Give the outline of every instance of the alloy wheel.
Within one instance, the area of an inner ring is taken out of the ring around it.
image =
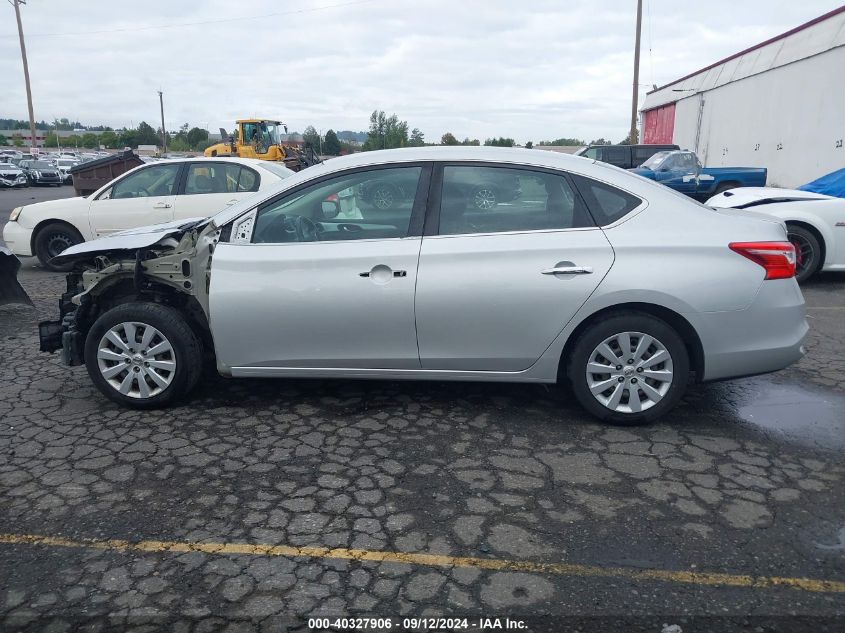
[[[597,346],[590,355],[586,367],[586,376],[588,388],[595,398],[605,407],[618,413],[639,413],[656,405],[664,398],[671,387],[674,373],[672,359],[666,347],[657,339],[642,332],[622,332],[608,337]]]
[[[483,210],[488,210],[496,206],[497,200],[495,192],[492,190],[487,188],[483,188],[476,191],[473,197],[473,202],[476,208]]]
[[[172,382],[176,372],[176,359],[171,343],[159,330],[147,324],[139,322],[123,322],[112,327],[102,336],[97,349],[97,364],[102,375],[108,384],[121,394],[131,398],[146,399],[157,395],[166,389]]]
[[[796,277],[800,277],[810,263],[814,261],[813,245],[803,236],[795,233],[790,232],[788,238],[795,248],[796,254]]]

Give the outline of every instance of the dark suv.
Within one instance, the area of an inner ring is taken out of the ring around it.
[[[590,145],[578,151],[577,155],[608,163],[626,169],[631,169],[639,166],[658,152],[663,151],[680,149],[678,145],[670,144],[645,144],[643,145]]]
[[[24,172],[28,180],[31,185],[46,185],[61,186],[63,181],[62,177],[57,167],[47,161],[39,160],[21,160],[19,166]]]

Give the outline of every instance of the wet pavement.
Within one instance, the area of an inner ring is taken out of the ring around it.
[[[308,630],[303,616],[434,616],[540,618],[529,622],[537,630],[565,630],[563,616],[655,616],[642,630],[678,623],[684,631],[703,630],[691,616],[769,618],[758,630],[835,630],[845,615],[845,276],[824,275],[804,288],[812,323],[807,358],[779,374],[692,387],[679,408],[658,425],[626,429],[604,427],[586,416],[567,392],[540,386],[395,382],[230,380],[207,374],[191,397],[172,410],[143,412],[120,409],[93,390],[84,368],[64,368],[56,356],[37,353],[36,321],[55,317],[63,276],[43,272],[28,258],[20,276],[37,307],[0,306],[0,628],[72,628],[82,623],[154,624],[180,630],[219,630],[230,624],[251,628]],[[616,620],[587,621],[583,630],[615,630]],[[722,620],[712,619],[713,630],[725,630]]]

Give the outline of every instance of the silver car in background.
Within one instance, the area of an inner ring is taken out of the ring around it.
[[[67,365],[85,364],[94,383],[109,398],[130,407],[160,407],[187,393],[198,381],[204,356],[213,356],[220,374],[232,377],[312,377],[570,383],[577,400],[597,418],[620,424],[648,422],[668,412],[679,401],[690,379],[712,381],[779,370],[800,359],[807,330],[803,298],[794,277],[795,255],[781,222],[748,212],[712,210],[653,182],[600,162],[548,152],[499,148],[431,147],[354,154],[314,166],[211,217],[136,229],[71,247],[55,259],[74,264],[58,321],[41,323],[41,350],[61,350]],[[506,183],[513,196],[484,206],[474,202],[489,183]],[[376,190],[410,192],[377,201],[363,193]]]

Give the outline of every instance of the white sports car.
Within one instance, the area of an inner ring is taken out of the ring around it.
[[[712,197],[705,204],[712,207],[745,209],[776,217],[786,223],[789,239],[796,248],[796,278],[800,283],[819,271],[845,271],[845,199],[806,191],[763,187],[758,189],[745,187],[729,190]]]
[[[258,159],[226,158],[165,160],[142,165],[123,174],[89,196],[46,201],[13,209],[3,231],[3,238],[8,248],[18,257],[35,255],[47,269],[64,270],[49,261],[70,246],[132,228],[190,218],[210,216],[257,191],[266,189],[295,173],[281,164]]]

